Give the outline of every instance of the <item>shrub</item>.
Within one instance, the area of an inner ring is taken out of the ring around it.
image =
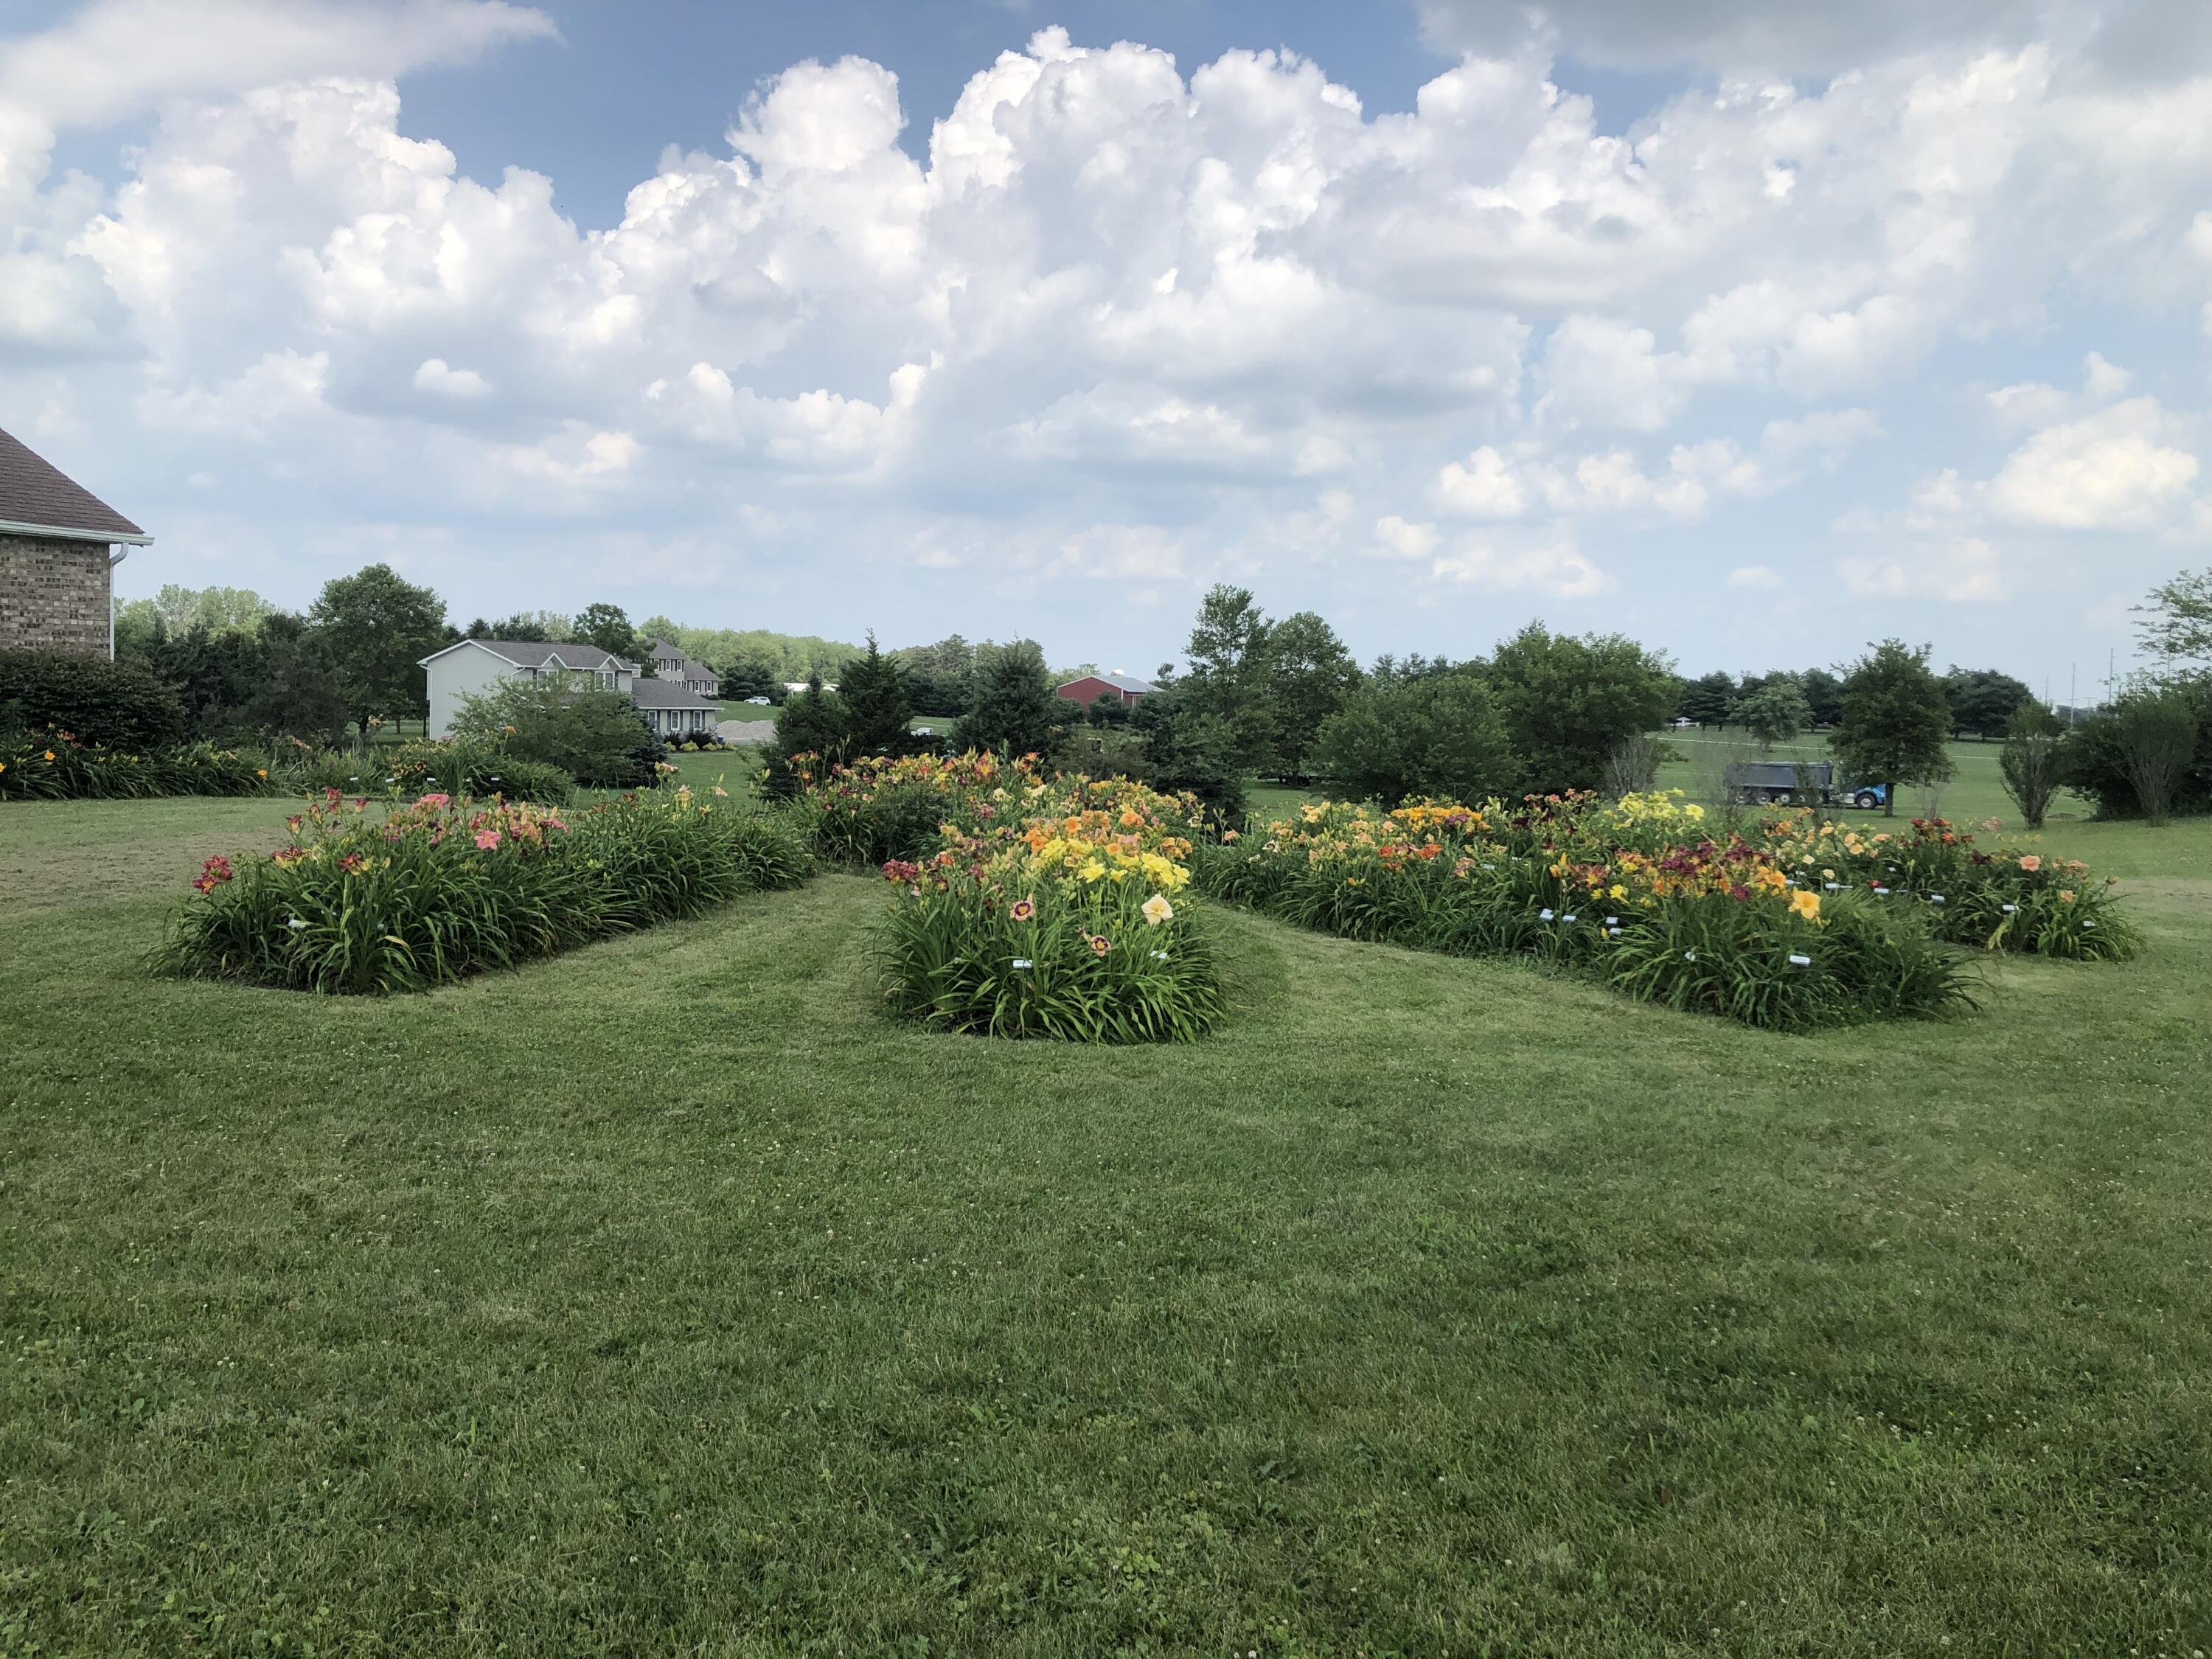
[[[1517,765],[1490,690],[1473,673],[1453,672],[1411,679],[1377,681],[1352,692],[1340,710],[1322,725],[1313,746],[1313,765],[1329,793],[1340,799],[1378,800],[1387,806],[1431,795],[1476,799],[1506,787]]]
[[[2120,698],[2114,710],[2114,735],[2139,811],[2153,825],[2165,824],[2183,794],[2197,744],[2202,714],[2196,697],[2179,685],[2149,685],[2133,690]]]
[[[825,689],[818,675],[811,677],[804,690],[785,700],[775,719],[774,736],[768,746],[760,792],[768,799],[789,799],[806,787],[806,779],[795,764],[802,756],[815,761],[842,759],[848,750],[852,735],[852,720],[840,697]]]
[[[2063,777],[2064,727],[2040,702],[2031,697],[2017,706],[2010,715],[2006,740],[1999,758],[2004,788],[2031,830],[2041,830],[2051,802],[2058,791]]]
[[[453,723],[454,738],[498,749],[503,755],[557,768],[586,788],[622,789],[650,787],[658,781],[657,765],[665,758],[666,750],[629,699],[615,690],[574,689],[554,678],[507,678],[483,697],[465,697]]]
[[[1128,726],[1127,709],[1116,701],[1101,697],[1093,708],[1113,708],[1124,709],[1119,723],[1083,723],[1065,727],[1053,744],[1048,758],[1052,770],[1064,774],[1079,774],[1093,777],[1119,777],[1143,782],[1153,777],[1143,737]]]
[[[2062,752],[2062,780],[2065,786],[2093,801],[2100,818],[2125,818],[2142,816],[2122,739],[2118,708],[2106,708],[2083,716],[2067,732]],[[2212,811],[2212,693],[2195,691],[2198,720],[2194,759],[2172,791],[2167,811],[2177,815]]]
[[[1667,659],[1620,635],[1574,636],[1551,634],[1541,623],[1532,623],[1498,646],[1482,671],[1517,761],[1522,787],[1540,791],[1592,789],[1601,783],[1607,758],[1621,738],[1654,729],[1670,714],[1676,701],[1676,680]]]
[[[386,816],[331,791],[289,821],[296,843],[265,858],[210,859],[152,959],[158,972],[334,994],[383,994],[421,990],[699,910],[744,891],[793,884],[811,872],[811,860],[799,829],[779,817],[724,806],[681,788],[661,797],[624,797],[574,819],[526,803],[477,803],[434,792]]]
[[[0,652],[0,732],[67,733],[85,745],[142,753],[167,746],[185,735],[185,712],[175,690],[143,664],[128,659],[116,662],[43,652]]]
[[[1079,778],[1039,787],[1030,805],[1050,809],[1018,823],[1000,819],[976,836],[948,825],[941,848],[926,863],[888,861],[884,873],[902,893],[890,910],[884,937],[884,997],[896,1013],[940,1029],[1004,1036],[1038,1036],[1102,1043],[1193,1039],[1224,1012],[1223,994],[1201,907],[1182,895],[1189,879],[1184,805],[1133,785],[1094,786]]]
[[[1605,771],[1606,793],[1613,798],[1648,793],[1655,787],[1661,766],[1668,759],[1680,757],[1662,740],[1647,733],[1638,733],[1620,739],[1607,757]]]

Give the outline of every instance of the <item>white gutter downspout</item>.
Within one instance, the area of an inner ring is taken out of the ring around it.
[[[108,556],[111,575],[109,617],[109,658],[112,662],[115,657],[114,599],[112,586],[112,572],[128,556],[131,550],[127,544],[118,550],[110,551]]]

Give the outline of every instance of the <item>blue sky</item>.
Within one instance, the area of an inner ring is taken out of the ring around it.
[[[1244,583],[1273,611],[1320,610],[1358,651],[1476,653],[1527,619],[1638,634],[1694,671],[1832,662],[1890,633],[2054,686],[2131,653],[2131,604],[2174,570],[2212,563],[2206,412],[2212,272],[2212,24],[2148,0],[1875,0],[1843,10],[1741,0],[1256,5],[1207,0],[659,6],[441,0],[100,0],[11,14],[0,47],[0,420],[157,535],[120,573],[122,592],[226,581],[302,605],[328,576],[381,557],[443,592],[457,617],[613,599],[636,614],[899,641],[1034,634],[1054,658],[1146,669],[1176,653],[1206,584]]]

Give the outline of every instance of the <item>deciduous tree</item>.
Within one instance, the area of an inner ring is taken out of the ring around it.
[[[1673,667],[1664,657],[1620,635],[1573,636],[1553,634],[1540,623],[1534,623],[1497,648],[1483,673],[1518,758],[1522,787],[1538,793],[1601,787],[1608,756],[1622,738],[1654,729],[1670,715],[1674,698]]]
[[[641,659],[641,641],[623,608],[602,602],[588,605],[574,618],[574,638],[620,659],[648,666]]]
[[[1342,799],[1375,799],[1393,807],[1410,798],[1429,795],[1474,802],[1511,787],[1518,763],[1492,692],[1475,673],[1462,672],[1405,681],[1367,684],[1353,691],[1319,731],[1314,748],[1315,770],[1330,793]]]
[[[1311,774],[1310,756],[1320,727],[1340,709],[1362,678],[1359,668],[1330,625],[1316,613],[1304,611],[1286,617],[1267,627],[1263,697],[1272,706],[1273,759],[1276,773],[1288,781],[1302,782]]]
[[[2138,626],[2138,635],[2146,652],[2164,660],[2171,672],[2185,675],[2212,674],[2212,567],[2202,571],[2182,573],[2152,591],[2148,604],[2136,608],[2144,619]]]
[[[2030,830],[2041,830],[2049,805],[2059,788],[2063,769],[2064,726],[2041,702],[2031,696],[2015,708],[2009,720],[2007,738],[1999,759],[2004,787]]]
[[[1757,690],[1736,701],[1730,716],[1731,723],[1744,727],[1759,744],[1762,753],[1769,752],[1775,744],[1793,741],[1812,725],[1812,712],[1797,677],[1785,672],[1766,677]]]
[[[1953,776],[1954,766],[1947,745],[1951,718],[1942,684],[1928,667],[1928,647],[1912,648],[1893,638],[1874,647],[1854,665],[1844,683],[1841,716],[1831,738],[1832,749],[1847,779],[1854,784],[1887,783],[1885,813],[1893,817],[1897,787],[1938,783]]]
[[[340,692],[353,719],[365,732],[372,718],[398,719],[426,715],[425,675],[420,661],[442,645],[445,629],[445,604],[432,589],[407,582],[386,564],[378,563],[326,583],[307,617],[326,647]]]

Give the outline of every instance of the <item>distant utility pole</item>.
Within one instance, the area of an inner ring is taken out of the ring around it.
[[[2077,683],[2078,679],[2078,665],[2069,664],[2069,726],[2072,726],[2077,719],[2078,700]]]

